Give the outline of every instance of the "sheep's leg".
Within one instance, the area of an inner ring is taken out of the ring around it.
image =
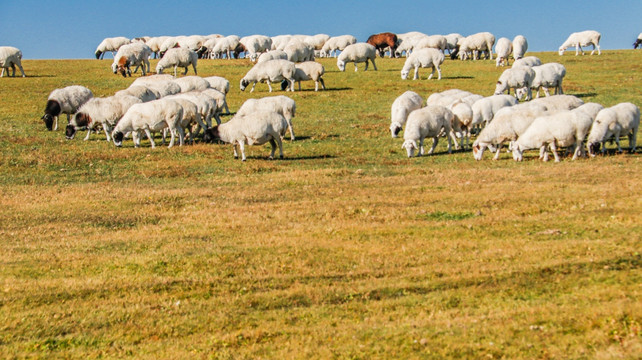
[[[373,59],[370,59],[373,65],[375,71],[378,71],[375,63],[375,58],[371,58]]]
[[[560,162],[560,158],[558,153],[557,152],[557,147],[555,141],[552,141],[550,145],[551,152],[553,153],[555,160],[556,164],[558,162]]]
[[[413,80],[418,80],[419,76],[418,77],[419,66],[415,66],[414,68],[415,72],[414,70],[414,75]],[[431,77],[427,78],[430,79],[430,78]]]
[[[291,120],[289,120],[288,123],[288,129],[290,133],[291,142],[295,140],[294,130],[293,132],[293,126]]]
[[[87,141],[88,141],[90,137],[91,132],[91,128],[88,128],[87,134],[85,138],[82,140]]]
[[[58,116],[54,116],[54,124],[53,131],[56,131],[58,128]]]
[[[545,156],[546,153],[547,155],[546,148],[546,144],[545,144],[540,147],[539,155],[539,159],[542,160]]]
[[[270,160],[274,159],[274,154],[276,150],[276,144],[274,138],[272,138],[269,140],[271,147],[271,152],[269,158]],[[279,138],[280,140],[280,137]]]
[[[456,149],[457,150],[461,149],[460,148],[458,142],[457,144],[457,139],[456,134],[454,129],[451,129],[450,133],[446,136],[453,139],[455,143]],[[462,138],[462,147],[463,145],[463,136]]]
[[[5,69],[3,66],[1,73],[0,72],[0,77],[4,77]]]
[[[355,70],[356,73],[358,70],[357,64],[358,63],[354,62]],[[367,69],[367,61],[366,63],[366,71]]]
[[[501,150],[501,146],[498,146],[496,150],[495,155],[493,158],[493,160],[498,160],[500,155]]]
[[[188,66],[185,66],[185,70],[183,74],[185,76],[187,74],[188,70]]]
[[[438,142],[438,135],[434,137],[433,138],[433,143],[431,148],[428,152],[427,154],[429,155],[433,154],[433,153],[437,146]]]
[[[595,44],[591,44],[592,46],[592,51],[590,55],[593,55],[595,52],[596,47]]]
[[[153,139],[153,137],[149,129],[144,129],[144,131],[151,144],[151,148],[155,148],[155,143]],[[140,135],[139,137],[139,142],[140,140]]]
[[[268,84],[269,92],[272,92],[272,89],[271,84],[269,78],[267,81],[266,79],[267,86]]]
[[[325,87],[324,80],[321,78],[319,78],[319,80],[321,84],[323,90],[327,89]]]
[[[174,67],[174,76],[176,79],[177,75],[177,69],[178,65],[177,65],[175,66]]]
[[[441,71],[440,66],[437,65],[436,67],[438,74],[438,80],[441,80]]]
[[[416,156],[423,156],[425,152],[424,145],[424,138],[420,138],[419,144],[418,155]]]
[[[550,95],[550,93],[548,87],[544,87],[543,85],[542,89],[543,89],[546,96],[547,97],[551,96]],[[538,94],[538,96],[535,97],[538,97],[539,95],[539,91],[538,92],[537,96]]]
[[[280,136],[277,136],[276,139],[277,144],[279,148],[280,158],[281,159],[285,158],[284,157],[283,152],[283,147],[282,140]]]
[[[253,84],[251,89],[250,92],[251,94],[254,90],[255,86],[257,82],[255,81]]]
[[[226,115],[230,115],[231,113],[228,106],[226,99],[224,102],[224,107],[226,111]]]
[[[105,133],[106,137],[106,139],[109,143],[111,140],[110,136],[111,130],[111,129],[107,124],[103,124],[103,129]]]
[[[12,64],[11,66],[12,70],[12,74],[11,77],[15,77],[15,73],[16,69],[15,64]]]
[[[638,130],[639,129],[635,128],[632,130],[632,134],[629,135],[629,146],[630,144],[629,151],[631,153],[635,153],[636,149],[637,135]]]
[[[618,153],[622,153],[622,150],[620,144],[620,132],[618,132],[614,134],[615,141],[617,146],[617,149]]]
[[[579,139],[577,143],[575,145],[574,154],[572,158],[572,160],[576,160],[577,158],[581,156],[582,152],[582,139]]]
[[[169,131],[170,135],[170,140],[168,148],[171,148],[174,144],[176,136],[177,128],[173,128],[171,127],[169,128],[165,128]]]
[[[239,144],[239,146],[242,158],[242,161],[246,161],[246,159],[244,141],[241,141],[237,144]]]
[[[195,75],[197,75],[197,72],[196,63],[193,63],[192,65]],[[184,73],[187,73],[187,68],[186,66],[186,72]]]

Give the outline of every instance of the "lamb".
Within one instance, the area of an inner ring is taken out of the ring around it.
[[[315,82],[315,92],[318,91],[318,86],[320,81],[323,90],[325,90],[325,86],[324,81],[322,77],[325,72],[323,65],[317,62],[313,61],[307,61],[301,63],[295,64],[296,70],[294,75],[294,79],[298,84],[300,92],[301,90],[301,81],[305,81],[312,80]],[[287,84],[282,82],[282,87]]]
[[[512,43],[513,51],[513,58],[516,60],[523,58],[528,48],[528,44],[526,39],[523,35],[518,35],[513,39]]]
[[[414,67],[414,75],[413,80],[418,80],[418,71],[419,67],[428,68],[428,67],[432,68],[431,74],[428,77],[429,81],[434,74],[435,68],[438,73],[438,80],[441,80],[441,71],[440,66],[443,62],[445,58],[443,53],[436,49],[432,48],[423,48],[412,52],[410,56],[406,60],[401,72],[401,78],[405,80],[408,76],[410,69]]]
[[[469,36],[461,40],[459,44],[459,54],[461,60],[465,60],[468,56],[468,52],[472,52],[473,61],[477,59],[479,55],[479,52],[487,51],[491,60],[493,60],[492,48],[495,42],[495,38],[494,35],[488,32],[481,32]]]
[[[413,157],[415,150],[418,150],[418,156],[422,156],[424,153],[423,141],[427,136],[433,138],[433,145],[427,154],[429,155],[433,153],[437,145],[439,136],[442,132],[446,134],[448,145],[448,152],[452,154],[452,148],[451,139],[448,135],[451,131],[451,125],[453,117],[453,113],[445,107],[436,105],[428,105],[426,107],[412,111],[409,115],[404,132],[404,142],[401,149],[406,149],[408,157]]]
[[[278,113],[269,111],[259,111],[243,115],[236,115],[233,119],[228,122],[206,130],[204,140],[208,142],[215,141],[221,141],[232,144],[234,149],[234,157],[238,158],[236,147],[238,145],[241,151],[242,161],[246,161],[245,148],[245,144],[252,145],[260,145],[270,141],[272,147],[269,159],[273,159],[277,144],[278,144],[281,159],[283,160],[282,137],[288,124],[284,116]]]
[[[440,50],[443,55],[447,46],[447,40],[445,36],[441,35],[430,35],[432,36],[427,36],[416,41],[413,47],[413,50],[428,48],[432,48]]]
[[[228,80],[222,77],[216,76],[210,76],[210,77],[203,78],[210,83],[210,88],[218,90],[226,96],[230,88],[230,84]],[[229,115],[230,111],[226,100],[224,106],[227,114]]]
[[[391,107],[391,122],[390,129],[392,138],[396,138],[406,122],[409,114],[413,111],[421,108],[423,103],[423,98],[415,92],[411,91],[405,91],[403,94],[396,98]]]
[[[531,84],[531,89],[536,89],[536,98],[539,98],[540,87],[544,90],[546,97],[550,96],[548,88],[551,87],[555,88],[555,94],[563,94],[562,84],[566,71],[565,67],[561,64],[557,63],[547,63],[539,66],[535,66],[531,68],[535,73],[535,76]],[[524,89],[516,90],[517,97],[521,99]]]
[[[499,95],[506,91],[510,94],[510,88],[517,89],[527,87],[527,93],[526,100],[531,100],[532,96],[531,88],[535,73],[530,67],[518,67],[516,68],[506,69],[502,74],[498,80],[494,94]],[[515,93],[518,98],[517,91],[516,93]]]
[[[76,113],[79,108],[90,99],[93,97],[93,93],[86,87],[78,85],[73,85],[60,89],[56,89],[50,93],[46,104],[45,113],[41,118],[49,131],[58,129],[58,116],[62,113],[67,114],[68,123],[72,114]]]
[[[377,68],[375,63],[376,51],[375,47],[369,44],[365,43],[356,43],[346,47],[337,58],[337,66],[341,72],[345,71],[345,67],[346,63],[350,62],[354,62],[355,66],[355,72],[358,70],[357,65],[358,63],[365,62],[365,72],[368,68],[368,60],[370,60],[376,72]]]
[[[496,61],[496,67],[507,65],[508,67],[509,63],[509,56],[513,51],[513,47],[512,43],[508,38],[502,37],[496,42],[495,50],[497,54]]]
[[[179,132],[179,136],[183,136],[180,125],[183,115],[183,109],[179,103],[170,99],[162,99],[145,103],[135,104],[130,107],[121,119],[116,125],[112,133],[112,138],[114,143],[117,147],[121,147],[125,133],[130,132],[134,132],[134,142],[136,147],[140,147],[140,131],[144,131],[150,142],[152,148],[155,148],[155,143],[151,134],[152,131],[159,131],[165,128],[169,128],[171,135],[171,139],[168,147],[172,147],[174,143],[176,130]]]
[[[640,110],[636,105],[627,102],[618,104],[612,107],[601,110],[597,115],[588,137],[587,147],[590,155],[595,156],[597,151],[601,149],[603,155],[606,151],[606,141],[613,137],[617,145],[618,153],[622,151],[619,140],[621,135],[627,135],[629,140],[629,152],[634,153],[636,148],[636,140],[640,122]]]
[[[518,59],[515,60],[512,66],[514,68],[522,66],[526,66],[530,67],[542,65],[542,63],[540,59],[534,56],[527,56],[529,57],[525,57]]]
[[[296,109],[296,105],[294,100],[288,97],[282,95],[280,96],[266,97],[259,99],[250,99],[246,100],[237,112],[237,115],[245,115],[259,111],[269,111],[276,112],[283,115],[287,122],[288,129],[290,133],[290,138],[293,142],[295,139],[292,123],[292,118],[295,117]]]
[[[310,61],[314,61],[314,49],[312,46],[308,45],[303,42],[299,41],[291,41],[283,50],[286,54],[288,60],[296,63],[301,62]]]
[[[334,52],[334,56],[337,57],[337,51],[342,51],[350,45],[358,43],[355,37],[351,35],[342,35],[335,37],[331,37],[324,45],[321,50],[321,56],[327,57],[331,57]]]
[[[602,55],[601,54],[599,43],[601,38],[601,34],[599,32],[591,30],[587,30],[587,31],[572,33],[567,39],[560,47],[558,52],[561,57],[565,50],[569,47],[574,46],[576,49],[576,56],[579,55],[580,50],[584,56],[584,51],[582,50],[582,46],[592,45],[593,49],[591,53],[592,56],[597,48],[598,55]]]
[[[147,102],[155,100],[161,98],[160,92],[146,86],[140,85],[133,85],[128,88],[117,92],[116,92],[115,96],[131,96],[135,97],[139,99],[143,102]]]
[[[477,100],[472,106],[472,122],[471,126],[482,125],[487,125],[492,120],[494,116],[501,108],[517,105],[518,101],[515,97],[503,94],[501,95],[494,95]]]
[[[210,83],[206,80],[200,77],[196,76],[185,76],[187,77],[179,78],[172,81],[181,87],[181,92],[198,91],[204,90],[210,87]]]
[[[257,61],[257,63],[266,62],[264,61],[279,59],[283,59],[287,60],[288,59],[288,55],[282,50],[272,50],[267,52],[260,55]]]
[[[178,76],[177,75],[177,67],[184,67],[185,71],[182,75],[186,75],[188,71],[188,67],[191,65],[193,68],[195,75],[197,75],[197,65],[198,55],[193,51],[188,49],[180,48],[172,48],[167,51],[162,59],[157,63],[156,72],[161,75],[164,69],[170,67],[174,67],[174,77]]]
[[[114,61],[112,65],[112,70],[114,74],[119,73],[125,78],[128,74],[131,78],[131,71],[130,66],[136,65],[135,72],[142,66],[142,75],[145,76],[150,69],[149,57],[151,56],[152,52],[151,48],[145,44],[140,42],[136,42],[130,44],[122,45],[114,57]]]
[[[544,105],[531,103],[516,105],[502,109],[495,114],[494,118],[479,134],[473,145],[473,155],[476,160],[481,160],[486,147],[492,150],[496,147],[496,153],[493,159],[498,160],[500,155],[501,145],[506,141],[514,141],[522,134],[523,134],[534,119],[545,114],[547,109]]]
[[[67,126],[66,131],[66,138],[69,140],[73,139],[78,130],[86,127],[88,131],[84,141],[88,140],[92,130],[101,125],[105,133],[107,142],[111,141],[110,135],[113,128],[132,105],[143,102],[140,99],[129,95],[123,94],[104,98],[92,98],[80,107]]]
[[[515,161],[523,161],[523,151],[536,148],[540,150],[540,158],[544,161],[548,161],[548,155],[546,152],[546,146],[549,145],[555,158],[555,162],[559,162],[560,158],[557,152],[557,147],[575,147],[574,154],[572,160],[576,160],[577,157],[581,155],[582,143],[589,131],[591,127],[593,120],[589,114],[579,108],[574,110],[559,112],[551,115],[543,116],[536,118],[524,133],[513,143],[512,147],[513,157]]]
[[[22,77],[25,77],[25,74],[21,64],[22,52],[18,49],[14,47],[6,46],[0,46],[0,67],[2,68],[2,72],[0,73],[0,77],[3,77],[6,69],[8,75],[8,69],[13,69],[12,77],[15,77],[16,67],[17,65],[20,70],[22,74]]]
[[[287,60],[269,60],[269,61],[258,63],[252,67],[240,81],[240,88],[242,92],[252,82],[252,87],[250,92],[253,92],[256,83],[265,81],[267,84],[270,92],[272,92],[271,82],[279,82],[287,79],[290,91],[294,91],[294,75],[296,71],[296,68],[294,63]]]
[[[106,38],[100,43],[96,49],[95,53],[96,59],[103,59],[105,52],[109,51],[112,52],[112,56],[121,46],[131,43],[130,39],[123,37],[114,37],[112,38]]]
[[[261,53],[266,52],[271,49],[272,43],[272,39],[266,36],[262,35],[251,35],[253,36],[242,37],[239,41],[245,48],[248,53],[246,57],[249,57],[252,62],[256,61]]]

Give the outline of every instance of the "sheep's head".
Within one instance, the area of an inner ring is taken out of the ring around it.
[[[54,130],[53,129],[54,118],[55,117],[50,114],[44,114],[41,119],[45,124],[46,128],[50,131]]]
[[[249,81],[245,79],[241,79],[240,82],[240,90],[243,91],[244,91],[247,86],[248,86],[250,82]]]
[[[516,143],[514,144],[513,145],[512,153],[513,155],[513,159],[516,161],[523,161],[523,153],[524,149],[522,149],[522,146]]]
[[[96,59],[100,59],[100,57],[102,54],[102,52],[100,51],[96,51],[95,53]]]
[[[475,160],[481,160],[486,146],[481,144],[480,144],[479,140],[476,140],[473,144],[473,148],[472,146],[473,153]]]
[[[560,56],[562,56],[566,49],[566,47],[563,47],[563,46],[559,48],[558,52]]]
[[[588,142],[587,145],[588,151],[590,156],[594,156],[599,152],[601,147],[601,143],[599,142]]]
[[[159,63],[156,68],[156,73],[158,74],[162,74],[164,68],[163,67],[160,63]]]
[[[129,62],[125,57],[121,57],[118,62],[115,70],[114,73],[120,73],[123,77],[127,77],[128,73],[131,77],[131,70],[127,67],[129,67]]]
[[[506,83],[501,82],[503,81],[498,81],[496,84],[496,88],[494,94],[495,95],[501,95],[508,88]]]
[[[122,131],[114,130],[112,134],[112,138],[114,143],[117,147],[121,147],[122,146],[122,142],[124,138],[124,133],[120,132]]]
[[[418,147],[416,141],[412,140],[405,140],[403,144],[402,145],[402,149],[406,149],[407,153],[407,155],[409,158],[414,156],[415,149],[416,150],[418,150]]]
[[[74,137],[76,133],[76,128],[72,124],[68,124],[66,128],[66,132],[65,132],[67,141],[68,140],[72,140]]]
[[[205,130],[203,138],[203,141],[209,143],[220,140],[220,135],[218,129],[218,125],[213,127]]]
[[[390,127],[392,137],[395,138],[397,138],[399,133],[402,129],[402,127],[400,124],[396,123],[392,123]]]
[[[409,70],[403,69],[401,72],[401,78],[402,80],[406,80],[407,79],[409,74]]]
[[[337,62],[337,66],[339,70],[343,72],[344,70],[345,72],[345,62],[341,60],[338,59]]]

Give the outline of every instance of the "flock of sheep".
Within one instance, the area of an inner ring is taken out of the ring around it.
[[[188,137],[192,143],[202,128],[204,141],[223,141],[234,145],[234,155],[238,158],[237,145],[245,161],[244,145],[271,143],[273,159],[277,145],[283,158],[282,139],[288,129],[294,141],[292,122],[296,107],[294,100],[284,96],[248,100],[228,123],[222,124],[219,116],[224,109],[229,113],[225,96],[229,90],[229,81],[219,77],[196,77],[198,58],[245,57],[256,63],[240,81],[240,90],[264,81],[272,92],[271,82],[281,83],[283,89],[294,91],[294,82],[313,80],[317,92],[319,81],[325,90],[323,65],[314,61],[315,57],[336,56],[338,69],[344,72],[347,62],[360,63],[371,63],[376,71],[375,57],[388,51],[390,57],[407,56],[400,76],[405,80],[414,67],[414,79],[418,79],[418,68],[432,68],[431,78],[437,69],[439,80],[446,51],[454,58],[474,60],[484,56],[493,60],[493,45],[496,53],[496,66],[509,65],[510,55],[515,59],[512,67],[504,71],[497,81],[495,95],[486,97],[455,89],[433,94],[425,101],[411,90],[403,94],[392,103],[390,130],[394,138],[404,128],[404,147],[409,157],[424,154],[423,142],[426,137],[433,138],[432,153],[440,136],[447,138],[450,153],[453,139],[457,148],[468,145],[470,136],[477,128],[477,137],[472,147],[475,159],[480,160],[485,149],[492,149],[499,156],[502,143],[509,141],[515,160],[521,160],[523,151],[538,147],[542,160],[549,159],[545,148],[549,146],[558,162],[557,147],[569,147],[573,152],[573,159],[585,154],[582,145],[586,137],[589,154],[593,155],[612,136],[619,146],[620,136],[629,134],[631,149],[635,149],[636,135],[639,124],[639,109],[629,102],[606,109],[595,103],[584,104],[580,99],[563,94],[562,82],[567,70],[559,63],[542,64],[535,56],[524,57],[528,47],[527,39],[519,34],[515,39],[500,38],[496,43],[494,35],[485,31],[465,37],[458,34],[428,36],[417,31],[404,34],[381,33],[371,36],[366,43],[359,43],[350,35],[332,37],[322,34],[312,36],[286,35],[271,37],[256,35],[246,37],[213,35],[145,38],[107,38],[100,43],[95,53],[97,60],[110,51],[115,54],[111,70],[126,77],[141,68],[143,76],[150,72],[149,60],[152,56],[161,57],[156,67],[157,74],[136,79],[130,87],[106,98],[94,98],[90,90],[81,86],[71,86],[53,91],[49,96],[42,119],[49,130],[57,130],[59,114],[67,113],[66,137],[71,140],[79,129],[87,129],[86,141],[91,132],[102,128],[108,140],[121,147],[124,137],[131,135],[137,147],[144,132],[154,148],[153,132],[170,133],[170,148],[177,137],[181,146]],[[560,56],[568,47],[575,46],[577,56],[584,46],[592,45],[600,55],[600,34],[594,30],[571,34],[559,49]],[[20,49],[0,46],[0,64],[4,69],[19,67],[23,74]],[[532,100],[532,89],[544,91],[547,97],[519,104],[519,99]],[[196,75],[177,78],[177,67],[183,67],[185,76],[190,65]],[[174,75],[161,75],[166,68],[174,68]],[[548,88],[554,88],[557,95],[551,97]],[[217,125],[212,127],[211,117],[216,119]],[[516,96],[510,96],[510,88]]]

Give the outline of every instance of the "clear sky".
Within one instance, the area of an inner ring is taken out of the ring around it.
[[[283,34],[309,34],[324,33],[332,35],[352,34],[360,41],[365,41],[370,34],[388,31],[396,33],[418,31],[430,34],[446,34],[455,32],[465,35],[488,30],[496,36],[512,38],[520,33],[526,37],[531,51],[555,51],[573,31],[596,30],[602,33],[601,45],[603,49],[629,49],[641,30],[642,0],[603,1],[577,0],[497,1],[467,0],[463,1],[387,0],[354,1],[346,0],[312,1],[308,0],[262,1],[203,1],[159,0],[155,1],[85,0],[48,1],[36,0],[0,0],[0,46],[8,45],[20,48],[25,59],[93,58],[96,47],[106,37],[123,36],[131,38],[138,36],[232,34],[242,36],[254,34],[273,36]]]

